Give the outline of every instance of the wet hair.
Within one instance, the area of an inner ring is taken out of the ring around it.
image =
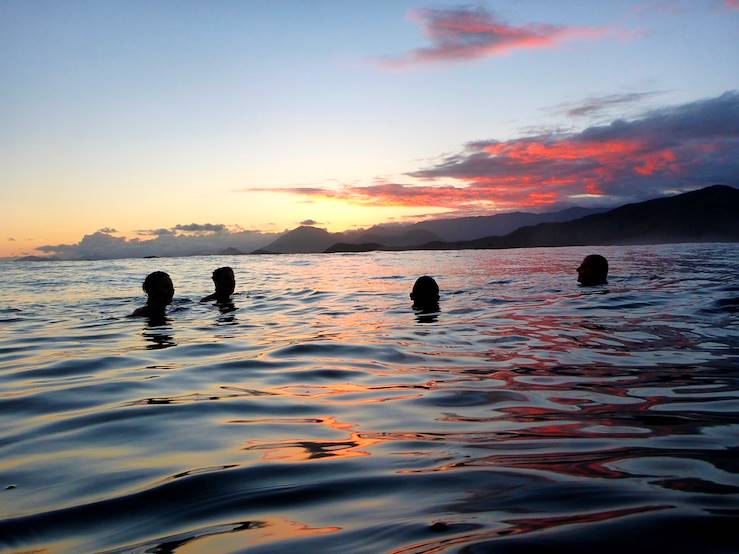
[[[229,277],[233,279],[234,277],[234,273],[231,267],[225,266],[215,269],[212,273],[212,278],[214,281]]]
[[[427,275],[425,275],[418,278],[414,284],[410,296],[415,306],[431,306],[437,304],[439,299],[439,286],[433,278]]]
[[[607,278],[609,267],[607,259],[603,256],[598,254],[590,254],[584,258],[578,270],[578,281],[584,285],[595,285],[607,283]]]
[[[235,277],[232,268],[226,266],[215,269],[212,274],[212,279],[215,285],[216,292],[205,299],[210,300],[214,298],[220,301],[226,301],[235,290]]]
[[[152,291],[156,283],[163,281],[168,281],[171,286],[172,283],[171,278],[166,272],[160,271],[156,271],[147,275],[143,283],[142,287],[144,291],[148,294]]]

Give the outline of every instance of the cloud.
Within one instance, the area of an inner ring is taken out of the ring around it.
[[[415,177],[428,179],[453,178],[465,182],[478,193],[487,193],[497,202],[518,205],[530,205],[554,203],[580,195],[609,196],[621,199],[641,199],[659,194],[669,189],[692,188],[719,182],[734,182],[739,174],[739,93],[732,91],[718,97],[648,112],[641,117],[630,121],[616,120],[607,125],[593,126],[577,133],[531,136],[509,141],[478,141],[469,145],[466,151],[435,166],[412,173]]]
[[[226,225],[217,224],[211,227],[222,228],[223,231],[215,233],[176,234],[169,229],[158,229],[148,230],[153,238],[144,240],[137,238],[130,239],[123,237],[117,237],[105,232],[100,231],[84,236],[78,243],[68,244],[44,245],[36,249],[42,253],[69,260],[86,259],[100,259],[133,258],[147,256],[182,256],[198,254],[215,254],[227,248],[235,248],[243,252],[249,252],[264,246],[279,236],[279,233],[266,233],[250,230],[241,230],[229,231]],[[190,227],[188,224],[181,227]]]
[[[498,19],[494,14],[482,7],[461,6],[452,8],[429,8],[415,10],[409,13],[409,18],[420,26],[431,46],[415,49],[398,56],[385,57],[379,62],[386,67],[400,69],[422,64],[471,60],[507,54],[514,49],[553,48],[565,41],[576,39],[592,39],[601,37],[609,33],[607,29],[591,27],[573,27],[543,24],[527,24],[519,27],[507,24]]]
[[[430,185],[426,186],[411,185],[389,182],[366,186],[346,186],[335,189],[316,187],[303,187],[260,189],[244,189],[249,192],[278,192],[301,195],[306,195],[318,198],[340,200],[367,206],[394,206],[411,207],[416,206],[435,207],[453,207],[458,208],[470,205],[476,201],[467,187],[441,186]]]
[[[557,106],[556,111],[571,117],[596,117],[604,115],[607,111],[613,108],[621,108],[626,105],[635,104],[647,99],[665,93],[662,91],[647,91],[618,94],[614,94],[599,96],[593,96],[576,103]]]
[[[117,230],[113,228],[109,227],[106,227],[99,229],[98,232],[108,234],[117,233]]]
[[[727,8],[735,10],[739,10],[739,0],[725,0],[724,4]]]
[[[13,237],[8,237],[8,239],[6,240],[13,242],[14,242],[17,240]]]
[[[176,234],[174,230],[167,228],[159,228],[155,229],[144,229],[136,230],[136,234],[144,236],[159,236],[174,235]]]
[[[591,126],[576,132],[538,134],[507,141],[485,140],[468,143],[461,153],[448,156],[434,165],[407,174],[428,184],[383,183],[366,186],[346,186],[338,188],[310,187],[271,189],[280,192],[316,198],[339,199],[362,205],[420,207],[441,207],[450,209],[489,210],[532,208],[550,205],[593,202],[610,203],[642,200],[676,190],[689,190],[716,183],[736,184],[739,179],[739,91],[730,91],[716,97],[677,106],[650,111],[632,120],[617,119],[606,125]]]
[[[224,232],[228,228],[223,224],[213,224],[209,223],[201,224],[192,223],[190,224],[179,224],[174,227],[174,230],[181,231],[197,233],[220,233]]]
[[[315,220],[311,219],[307,219],[300,222],[300,225],[309,226],[320,225],[321,223]]]

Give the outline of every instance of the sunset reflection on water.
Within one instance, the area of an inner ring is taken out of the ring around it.
[[[659,533],[673,552],[691,552],[736,519],[739,477],[735,461],[739,446],[739,325],[735,309],[739,247],[732,245],[602,247],[613,268],[609,284],[589,289],[576,286],[574,269],[588,250],[577,248],[465,252],[409,252],[338,255],[252,256],[3,265],[7,285],[0,293],[0,544],[16,550],[204,552],[255,551],[389,552],[524,551],[534,543],[578,551],[599,545],[628,546],[624,525],[640,536]],[[142,301],[141,278],[155,268],[170,272],[177,295],[164,321],[126,318]],[[231,305],[199,304],[214,266],[232,265],[238,286]],[[440,310],[429,315],[413,311],[408,294],[415,277],[432,274],[441,286]],[[665,539],[665,527],[679,527]]]

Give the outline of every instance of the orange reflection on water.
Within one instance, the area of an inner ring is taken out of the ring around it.
[[[166,540],[155,549],[147,550],[153,552],[175,552],[186,554],[194,554],[220,552],[233,552],[262,545],[328,534],[342,531],[342,527],[313,527],[308,524],[279,517],[271,517],[232,526],[227,529],[187,538],[180,540]]]
[[[377,439],[368,437],[354,430],[354,424],[342,422],[331,416],[324,416],[315,421],[335,430],[350,432],[345,439],[336,440],[316,439],[312,440],[308,439],[290,440],[274,442],[255,441],[248,441],[242,450],[250,451],[265,450],[260,460],[272,462],[302,462],[332,457],[350,458],[367,456],[371,455],[368,449],[381,441]]]

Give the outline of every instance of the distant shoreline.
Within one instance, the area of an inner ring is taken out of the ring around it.
[[[195,254],[172,256],[158,256],[154,258],[159,260],[183,258],[210,258],[219,257],[224,258],[266,256],[288,256],[350,254],[363,254],[377,252],[410,252],[419,251],[450,252],[472,250],[482,251],[487,250],[513,250],[520,249],[557,248],[600,247],[676,245],[683,244],[688,245],[711,244],[739,244],[739,240],[707,240],[705,241],[671,241],[638,243],[582,244],[549,245],[527,246],[471,247],[448,248],[416,247],[405,248],[401,247],[356,251],[311,252],[277,253],[208,254]],[[0,258],[0,262],[52,263],[59,262],[82,262],[143,260],[152,259],[151,257],[123,257],[119,258],[54,259],[42,259],[26,260],[18,258]]]

